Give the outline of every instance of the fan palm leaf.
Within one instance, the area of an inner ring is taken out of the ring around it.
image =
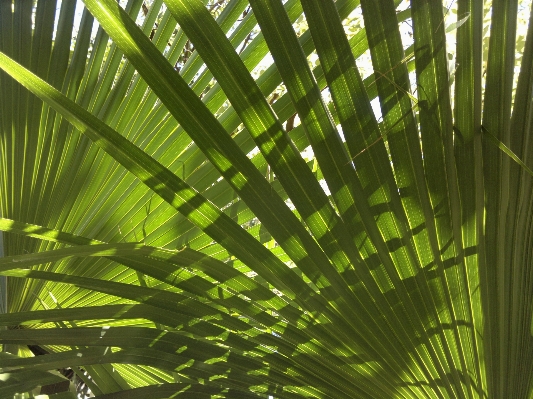
[[[0,228],[1,232],[0,289],[1,396],[69,398],[78,393],[103,398],[231,397],[247,398],[530,398],[533,393],[533,276],[531,272],[532,157],[531,144],[533,25],[528,28],[522,49],[516,49],[519,0],[493,0],[488,26],[483,2],[460,0],[454,6],[426,0],[340,0],[140,0],[26,1],[0,2]],[[370,58],[373,71],[366,77],[358,66],[362,55]],[[406,42],[401,24],[412,26],[412,43]],[[449,23],[450,8],[458,15],[455,24]],[[455,53],[455,71],[448,58]]]

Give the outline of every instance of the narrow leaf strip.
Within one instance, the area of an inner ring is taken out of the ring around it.
[[[485,134],[489,141],[497,147],[510,158],[526,171],[529,175],[533,177],[533,171],[508,147],[495,136],[491,133],[483,126],[480,127]]]

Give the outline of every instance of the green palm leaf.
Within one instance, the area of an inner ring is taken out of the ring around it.
[[[484,23],[483,2],[459,0],[451,5],[428,1],[360,0],[140,0],[26,1],[0,2],[0,309],[0,397],[64,398],[92,394],[98,398],[302,398],[530,398],[533,394],[533,275],[531,271],[531,95],[533,24],[523,31],[526,2],[494,0],[490,23]],[[363,56],[371,60],[371,74],[358,67]],[[515,48],[517,27],[524,50]]]

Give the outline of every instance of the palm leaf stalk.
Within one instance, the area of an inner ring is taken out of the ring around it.
[[[0,226],[4,250],[0,262],[1,305],[0,397],[74,398],[78,394],[106,398],[533,398],[533,275],[531,271],[532,158],[530,141],[533,89],[533,23],[528,26],[522,49],[515,48],[524,4],[516,0],[493,0],[488,26],[483,2],[460,0],[451,5],[425,0],[249,0],[92,0],[70,1],[0,1]],[[366,77],[359,68],[361,56],[370,58],[373,71]],[[405,25],[412,26],[412,42],[402,33]],[[449,66],[449,55],[455,56],[455,71]]]

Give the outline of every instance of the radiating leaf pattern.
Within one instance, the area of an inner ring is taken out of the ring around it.
[[[47,397],[59,399],[91,394],[98,398],[533,398],[533,387],[532,158],[533,25],[515,41],[524,2],[512,0],[442,2],[421,0],[353,0],[94,0],[72,1],[0,1],[0,312],[0,397]],[[365,54],[371,59],[373,74],[365,77],[355,62]],[[412,45],[406,45],[402,25],[412,28]],[[455,47],[455,66],[450,67],[450,45]],[[490,2],[490,31],[483,30]],[[451,9],[456,15],[455,22],[446,22]]]

